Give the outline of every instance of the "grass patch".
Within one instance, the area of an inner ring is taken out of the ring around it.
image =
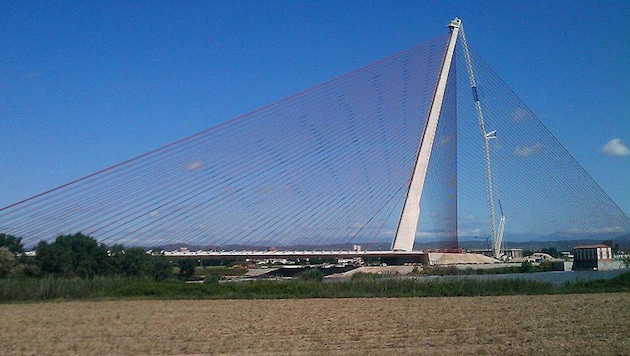
[[[125,278],[121,277],[84,279],[53,278],[31,279],[0,279],[0,302],[15,302],[48,300],[101,299],[112,298],[121,299],[262,299],[299,298],[405,297],[484,296],[585,293],[630,292],[630,271],[609,280],[583,281],[567,283],[560,285],[527,280],[509,279],[478,281],[466,278],[444,281],[418,281],[414,279],[379,277],[360,275],[347,282],[333,283],[322,283],[319,279],[308,276],[287,281],[275,281],[267,280],[232,283],[214,283],[192,284],[177,280],[162,282],[156,282],[143,278]]]
[[[630,292],[630,272],[625,272],[613,278],[605,280],[583,281],[578,281],[570,283],[565,283],[561,287],[565,293],[598,293],[621,292]]]
[[[70,278],[45,277],[43,278],[12,278],[0,279],[0,301],[33,301],[57,299],[72,299],[103,298],[112,296],[112,293],[126,286],[135,285],[142,282],[157,284],[157,282],[149,282],[149,280],[144,278],[116,277],[97,277],[92,279]]]
[[[545,272],[552,271],[552,266],[551,262],[547,261],[537,265],[533,265],[529,262],[524,262],[519,266],[512,266],[493,268],[459,268],[455,266],[436,266],[420,269],[416,269],[411,273],[414,275],[421,276],[438,275],[436,276],[457,275],[488,275],[503,274],[524,273]]]

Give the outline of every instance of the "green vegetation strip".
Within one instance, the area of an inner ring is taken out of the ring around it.
[[[66,278],[12,278],[0,279],[0,302],[20,302],[52,300],[109,299],[266,299],[293,298],[340,298],[363,297],[407,297],[482,296],[548,294],[621,292],[630,292],[630,272],[626,272],[612,279],[584,282],[579,281],[557,285],[539,282],[513,279],[481,281],[463,278],[458,280],[421,282],[414,279],[377,277],[361,275],[347,282],[335,283],[324,283],[316,278],[309,277],[280,281],[267,280],[232,283],[218,283],[217,279],[208,278],[207,283],[192,284],[174,280],[159,283],[147,278],[127,277],[99,277],[90,279]]]

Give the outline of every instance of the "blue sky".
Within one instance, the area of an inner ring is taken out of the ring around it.
[[[456,16],[462,18],[469,42],[538,116],[626,214],[630,214],[630,58],[630,3],[626,1],[498,1],[494,2],[454,1],[349,1],[289,2],[285,1],[139,2],[52,2],[1,1],[0,10],[0,206],[7,205],[199,131],[447,32],[446,23]]]

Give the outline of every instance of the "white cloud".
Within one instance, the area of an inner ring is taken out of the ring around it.
[[[186,168],[190,171],[193,171],[201,167],[202,166],[202,162],[200,161],[196,161],[188,164]]]
[[[528,116],[528,112],[525,108],[519,107],[513,112],[512,119],[515,122],[520,122],[525,120]]]
[[[477,228],[471,230],[465,231],[467,230],[458,230],[458,237],[477,237],[481,235],[481,229]]]
[[[630,155],[630,149],[624,144],[622,140],[618,138],[614,138],[607,143],[602,147],[602,152],[607,155],[612,156],[626,156]]]
[[[440,139],[439,144],[443,146],[444,145],[446,145],[453,141],[453,136],[449,135],[446,135]]]
[[[448,238],[453,236],[452,232],[450,231],[438,231],[422,230],[418,230],[416,233],[416,238]]]
[[[357,222],[353,224],[353,228],[358,229],[363,228],[364,226],[364,224]]]
[[[514,152],[516,156],[523,157],[529,156],[539,151],[542,147],[541,143],[537,143],[531,146],[526,146],[520,147],[522,146],[516,146]]]

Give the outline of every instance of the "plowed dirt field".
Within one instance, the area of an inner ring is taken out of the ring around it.
[[[0,352],[4,355],[98,355],[215,354],[340,354],[381,354],[474,355],[535,354],[630,355],[630,294],[587,294],[578,295],[434,298],[259,300],[143,301],[64,302],[52,303],[0,305]]]

